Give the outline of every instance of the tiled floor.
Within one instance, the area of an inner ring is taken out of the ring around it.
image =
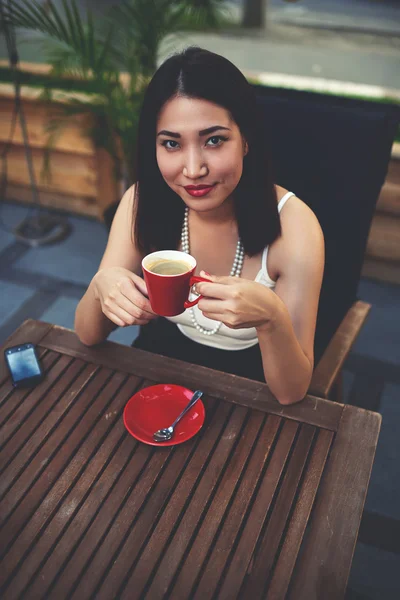
[[[69,328],[73,328],[75,309],[87,286],[97,269],[107,241],[107,231],[103,224],[94,220],[74,216],[69,219],[72,229],[71,234],[61,243],[30,248],[16,241],[13,235],[3,229],[0,230],[0,277],[2,293],[2,301],[0,307],[0,341],[4,340],[28,315]],[[0,217],[4,227],[10,230],[22,221],[29,209],[20,205],[4,203],[0,205]],[[130,345],[138,333],[134,327],[115,331],[111,334],[110,339],[117,342]]]
[[[399,532],[400,514],[400,447],[399,443],[400,413],[400,287],[362,280],[359,289],[359,297],[373,304],[370,317],[363,329],[347,362],[344,375],[345,401],[358,404],[358,398],[368,398],[384,417],[366,505],[367,512],[389,518],[389,533],[381,534],[377,548],[371,541],[367,545],[361,538],[357,546],[350,581],[351,588],[363,597],[375,600],[397,600],[400,596],[400,554],[386,551],[388,547],[400,550],[400,541],[389,538]],[[28,316],[72,328],[75,308],[97,268],[107,241],[107,233],[103,224],[86,218],[70,217],[72,232],[68,238],[55,245],[43,246],[33,249],[15,241],[13,234],[0,228],[0,344]],[[19,204],[0,204],[0,220],[10,229],[24,218],[29,210]],[[109,339],[129,346],[137,334],[136,327],[116,330]]]

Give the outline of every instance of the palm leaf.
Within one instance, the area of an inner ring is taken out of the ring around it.
[[[76,62],[80,62],[82,73],[89,77],[90,72],[98,71],[99,66],[104,68],[106,61],[106,55],[104,51],[104,46],[95,29],[91,11],[87,8],[86,15],[86,21],[83,21],[78,9],[76,0],[62,0],[62,12],[50,1],[45,7],[35,0],[21,0],[18,4],[14,1],[6,12],[8,17],[15,27],[20,27],[41,33],[50,50],[48,62],[53,64],[52,50],[63,44],[71,49],[71,54],[76,53]],[[109,23],[106,35],[108,42],[107,48],[109,49],[112,41],[112,27]],[[59,56],[57,62],[57,71],[61,72]],[[47,43],[52,40],[56,43],[54,47]]]
[[[48,3],[48,10],[49,8],[53,19],[55,23],[58,28],[58,30],[61,35],[58,36],[60,40],[64,35],[64,39],[68,44],[70,40],[70,38],[67,29],[59,13],[56,8],[51,1],[49,2]]]
[[[89,55],[87,46],[87,42],[85,33],[81,18],[75,0],[69,0],[71,4],[72,8],[73,26],[75,28],[78,35],[78,43],[80,46],[83,55],[88,59]],[[68,6],[66,0],[62,0],[66,11]]]
[[[156,68],[159,49],[162,40],[169,35],[191,29],[198,29],[204,27],[218,27],[222,21],[223,5],[223,0],[124,0],[117,6],[113,7],[113,19],[117,22],[120,35],[120,42],[128,52],[125,56],[135,56],[143,73],[148,76],[152,74]],[[124,61],[122,51],[119,58]]]
[[[69,35],[65,26],[59,24],[62,20],[57,10],[52,3],[48,4],[49,10],[53,17],[53,20],[41,4],[35,0],[23,0],[18,4],[14,2],[4,7],[6,16],[11,22],[14,27],[20,27],[39,32],[64,41],[70,43]]]
[[[219,28],[223,21],[223,16],[229,14],[224,0],[175,0],[177,4],[182,4],[184,8],[184,17],[180,30],[188,28],[191,29],[214,29]]]
[[[96,65],[96,71],[98,67],[96,48],[95,33],[93,19],[93,15],[89,9],[87,12],[87,51],[89,60],[89,64]]]

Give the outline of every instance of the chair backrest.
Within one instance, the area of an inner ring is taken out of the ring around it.
[[[393,142],[400,120],[400,107],[391,105],[290,90],[255,86],[265,128],[271,144],[271,157],[274,166],[276,183],[292,191],[312,208],[320,222],[325,238],[326,254],[325,271],[321,294],[316,334],[315,351],[317,362],[347,311],[355,300],[370,227],[377,199],[385,179]]]

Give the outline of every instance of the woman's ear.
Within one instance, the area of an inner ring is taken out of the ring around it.
[[[249,149],[247,141],[243,138],[243,153],[245,157],[248,153]]]

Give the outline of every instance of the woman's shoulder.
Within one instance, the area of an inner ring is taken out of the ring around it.
[[[320,229],[318,220],[311,208],[293,192],[291,192],[280,186],[276,186],[277,196],[277,204],[279,205],[282,199],[286,197],[289,193],[294,195],[289,196],[283,207],[281,208],[280,215],[282,230],[282,237],[285,233],[284,229],[295,227],[299,232],[302,226],[313,229],[314,228]]]
[[[102,260],[101,267],[108,266],[121,266],[137,273],[140,267],[140,262],[142,257],[135,243],[134,234],[134,203],[135,189],[132,185],[124,194],[119,204],[112,223],[107,245],[105,253]]]
[[[302,200],[298,196],[294,195],[289,198],[280,212],[281,230],[281,235],[274,243],[275,257],[280,266],[279,271],[281,271],[283,266],[288,262],[308,260],[312,257],[313,253],[321,255],[323,252],[324,242],[323,233],[318,220],[311,208]],[[278,203],[289,191],[277,185],[277,195]]]
[[[126,190],[122,197],[121,201],[127,208],[132,209],[134,205],[135,200],[135,196],[136,184],[134,183]]]

